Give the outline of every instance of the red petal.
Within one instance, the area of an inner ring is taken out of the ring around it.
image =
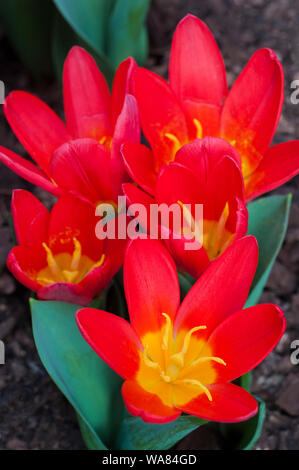
[[[151,209],[151,204],[155,204],[155,199],[134,185],[135,184],[127,183],[122,185],[124,195],[126,197],[128,209],[130,205],[129,215],[132,217],[138,217],[138,221],[142,228],[147,233],[151,225],[150,226],[151,218],[150,220]],[[136,213],[132,213],[136,210]]]
[[[87,342],[104,361],[124,379],[134,379],[139,366],[139,353],[140,341],[130,324],[122,318],[107,312],[91,308],[80,309],[76,314],[76,321],[81,332]]]
[[[212,220],[218,220],[227,202],[229,203],[237,198],[244,201],[245,195],[243,177],[240,169],[234,160],[228,156],[223,156],[217,163],[208,174],[206,188],[207,199],[209,202],[209,206],[203,207],[204,217]]]
[[[142,127],[145,135],[155,155],[156,162],[155,163],[157,171],[163,163],[173,160],[175,147],[173,141],[164,135],[168,133],[176,137],[181,144],[187,143],[189,139],[187,125],[184,113],[178,100],[166,81],[153,73],[142,68],[138,68],[134,76],[134,91],[139,107]]]
[[[19,140],[31,156],[45,173],[49,176],[49,164],[51,156],[55,149],[71,138],[64,124],[56,114],[42,101],[33,95],[29,93],[21,91],[13,91],[6,99],[4,103],[4,111],[7,119],[14,132]]]
[[[153,423],[166,423],[175,420],[180,416],[181,412],[176,409],[163,404],[158,396],[145,391],[136,381],[127,381],[123,384],[122,391],[123,398],[129,412],[134,416],[140,416],[143,421]]]
[[[125,292],[131,321],[132,325],[140,337],[141,337],[149,331],[157,331],[165,321],[161,313],[165,313],[173,318],[180,301],[180,296],[178,280],[175,264],[166,249],[159,240],[137,239],[129,243],[126,253],[124,265],[124,280]]]
[[[229,383],[224,384],[217,384],[208,386],[213,399],[211,403],[205,394],[201,394],[185,405],[180,407],[183,412],[200,417],[202,419],[220,422],[237,422],[249,419],[257,413],[258,409],[257,401],[245,390],[240,387]]]
[[[100,71],[94,59],[81,47],[75,46],[70,51],[65,61],[63,75],[65,115],[68,127],[74,137],[91,137],[99,140],[104,136],[111,135],[111,102],[109,88],[103,75]]]
[[[110,264],[108,259],[102,266],[95,268],[88,274],[84,278],[80,283],[75,284],[64,282],[57,282],[46,286],[40,287],[37,292],[38,296],[41,300],[46,300],[67,302],[79,305],[85,306],[91,302],[95,297],[100,295],[101,291],[105,288],[110,281],[113,275],[110,271]]]
[[[112,91],[112,114],[113,128],[118,117],[122,110],[125,96],[132,93],[132,78],[137,66],[135,60],[131,57],[130,57],[121,62],[115,74],[113,82]]]
[[[57,196],[61,195],[61,189],[55,186],[48,178],[44,172],[40,170],[37,166],[28,161],[11,151],[0,146],[0,161],[17,174],[26,180],[33,184],[38,186],[43,189]]]
[[[114,187],[115,197],[121,194],[121,187],[122,183],[129,180],[128,176],[125,170],[123,159],[121,153],[121,148],[124,142],[129,142],[136,143],[140,141],[140,136],[141,132],[140,129],[139,114],[136,99],[131,95],[126,95],[123,108],[116,122],[112,144],[111,151],[111,175],[112,183]]]
[[[153,194],[153,192],[157,176],[157,175],[154,169],[154,157],[152,152],[149,148],[144,145],[136,143],[125,143],[122,147],[121,151],[125,164],[126,169],[133,180],[137,184],[146,191],[151,194]]]
[[[205,185],[201,175],[194,174],[190,169],[177,162],[173,162],[168,165],[163,167],[159,173],[156,185],[156,198],[159,204],[164,203],[170,205],[179,201],[183,202],[185,204],[204,204],[206,201]]]
[[[212,348],[213,356],[220,357],[226,362],[226,366],[220,365],[216,362],[213,366],[217,372],[217,382],[221,382],[232,381],[256,367],[276,346],[285,330],[285,319],[282,311],[278,306],[271,304],[262,304],[245,309],[233,314],[217,327],[208,340],[207,347]],[[205,348],[200,355],[205,356]]]
[[[227,87],[225,69],[221,54],[214,38],[206,24],[199,19],[192,15],[188,15],[181,20],[176,29],[172,43],[169,71],[169,78],[171,86],[182,100],[188,99],[192,99],[207,103],[211,103],[220,106],[222,103],[227,93]]]
[[[192,135],[196,136],[196,128],[193,120],[195,119],[201,123],[203,136],[219,136],[220,130],[220,126],[221,108],[218,106],[189,99],[184,101],[184,108],[189,118],[190,123],[192,131]]]
[[[239,155],[235,148],[226,141],[224,139],[218,138],[205,137],[204,139],[196,139],[191,143],[184,145],[176,154],[174,161],[182,164],[190,169],[199,177],[201,177],[206,180],[209,172],[221,159],[224,156],[228,156],[232,158],[241,169],[241,160]]]
[[[25,246],[17,246],[12,249],[9,254],[7,258],[7,267],[16,279],[25,286],[29,289],[33,291],[38,291],[40,285],[29,276],[28,273],[33,277],[34,273],[36,273],[41,269],[45,267],[46,263],[46,257],[45,250],[40,246],[29,247]]]
[[[110,271],[113,277],[123,264],[125,250],[127,245],[128,239],[126,238],[121,238],[121,236],[118,229],[119,225],[123,224],[122,229],[126,234],[127,218],[126,214],[121,214],[114,219],[108,222],[107,226],[107,230],[109,230],[109,224],[113,224],[116,228],[115,233],[118,235],[114,238],[105,238],[103,252],[109,261],[110,267]]]
[[[186,243],[190,243],[190,240],[184,238],[183,236],[179,239],[174,238],[170,235],[169,239],[165,239],[164,242],[171,254],[179,268],[183,271],[188,273],[197,280],[199,277],[210,262],[208,255],[203,247],[195,250],[186,249]]]
[[[245,203],[246,202],[238,198],[235,198],[229,202],[229,216],[227,221],[225,227],[228,231],[235,234],[234,240],[243,237],[247,234],[248,228],[248,211]]]
[[[277,126],[281,111],[283,100],[283,73],[281,65],[273,51],[269,49],[259,49],[252,57],[234,84],[225,102],[221,119],[221,136],[230,142],[233,142],[240,154],[244,165],[243,172],[245,176],[256,168],[261,160],[271,141]]]
[[[219,257],[211,263],[189,292],[181,305],[176,317],[175,326],[176,331],[180,328],[184,328],[188,330],[199,325],[206,325],[207,329],[201,335],[205,334],[209,336],[219,323],[232,314],[242,308],[246,301],[251,283],[256,269],[258,257],[258,249],[256,239],[252,236],[248,236],[238,240],[232,245]]]
[[[44,206],[34,195],[27,191],[23,190],[14,190],[13,192],[11,205],[12,209],[12,213],[15,231],[17,240],[20,245],[33,245],[36,243],[40,243],[47,239],[47,233],[49,216],[49,212]],[[31,229],[32,225],[34,225],[34,230]]]
[[[66,190],[74,192],[85,197],[90,201],[95,202],[113,200],[114,196],[112,190],[110,168],[110,154],[106,148],[93,139],[86,138],[74,140],[61,146],[53,155],[50,167],[52,176],[58,185]]]
[[[95,215],[95,209],[88,203],[70,194],[65,194],[56,203],[51,211],[48,235],[49,243],[54,254],[67,251],[73,253],[74,248],[73,237],[79,240],[82,246],[82,253],[94,260],[99,262],[103,249],[103,241],[97,238],[95,232],[96,225],[99,220]]]
[[[276,188],[288,181],[299,173],[299,141],[292,141],[276,145],[269,148],[257,169],[245,180],[245,186],[247,199],[252,199]]]

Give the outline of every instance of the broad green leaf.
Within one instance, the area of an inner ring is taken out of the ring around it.
[[[279,252],[284,239],[287,227],[290,207],[291,203],[291,195],[283,196],[270,196],[256,200],[248,205],[249,219],[248,234],[254,235],[258,241],[259,249],[259,260],[257,270],[252,284],[250,293],[246,303],[246,307],[253,305],[257,303],[265,285],[275,260]]]
[[[107,47],[107,55],[116,68],[121,61],[129,56],[133,56],[138,63],[142,64],[146,60],[148,48],[147,32],[144,25],[150,2],[150,0],[125,0],[116,0],[114,8],[109,19],[109,23]]]
[[[108,18],[116,0],[53,0],[62,15],[78,35],[99,53],[105,54],[106,45],[105,44],[107,33]]]
[[[77,414],[78,423],[80,428],[81,434],[87,449],[92,450],[107,450],[107,449],[99,439],[97,435],[86,423],[80,416],[81,415]]]
[[[86,342],[79,331],[75,321],[75,312],[81,307],[67,303],[50,301],[38,301],[31,299],[31,306],[34,338],[41,359],[50,376],[75,409],[80,418],[80,425],[87,443],[90,448],[100,449],[111,448],[121,420],[123,411],[123,404],[120,392],[121,380],[97,355]]]
[[[52,40],[52,54],[57,76],[60,80],[62,76],[63,65],[69,50],[75,45],[79,45],[88,51],[95,59],[102,73],[104,74],[109,85],[111,85],[113,80],[114,72],[113,66],[109,62],[104,55],[96,51],[80,37],[76,33],[63,18],[58,12],[55,16]]]
[[[259,438],[261,434],[265,417],[266,410],[264,402],[260,398],[256,397],[259,406],[258,412],[254,417],[246,421],[240,423],[232,424],[221,424],[220,427],[222,433],[225,441],[225,448],[232,450],[250,450],[254,445]]]
[[[0,3],[0,21],[4,28],[14,48],[26,66],[37,76],[52,74],[51,53],[51,37],[53,14],[56,12],[51,0],[16,0],[7,1],[3,0]]]
[[[163,450],[171,448],[174,445],[180,440],[198,427],[207,423],[207,422],[196,417],[188,415],[182,415],[173,422],[162,424],[145,423],[141,419],[130,416],[126,416],[124,419],[117,438],[115,448],[122,450]]]

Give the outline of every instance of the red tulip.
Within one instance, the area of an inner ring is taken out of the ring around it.
[[[207,26],[201,20],[189,14],[178,25],[173,38],[169,69],[169,84],[154,73],[142,68],[137,69],[134,77],[135,87],[134,93],[138,102],[143,130],[153,152],[140,151],[141,157],[150,172],[146,179],[154,179],[163,164],[174,160],[177,151],[180,147],[196,138],[211,136],[221,137],[234,146],[240,154],[247,199],[251,199],[277,187],[299,173],[299,140],[272,146],[270,145],[280,117],[283,100],[283,71],[281,65],[274,52],[269,49],[259,49],[251,58],[229,92],[227,88],[225,69],[221,54],[213,37]],[[130,158],[129,164],[134,179],[140,177],[141,162]]]
[[[165,243],[179,267],[197,279],[210,262],[222,254],[233,242],[247,234],[248,213],[245,205],[243,180],[239,165],[239,157],[236,151],[224,140],[215,138],[205,138],[201,140],[197,139],[181,148],[177,153],[176,160],[168,165],[163,166],[159,173],[151,197],[131,183],[127,183],[122,186],[130,204],[136,203],[143,204],[147,209],[147,213],[151,214],[151,204],[156,204],[162,209],[163,205],[171,209],[175,203],[180,222],[179,227],[170,219],[164,217],[161,221],[160,237],[165,239]],[[155,237],[153,217],[144,219],[140,216],[140,223],[145,231],[151,234],[151,238]],[[132,154],[137,145],[125,143],[123,151]],[[196,204],[202,204],[203,214],[196,212]],[[192,245],[187,242],[199,242]],[[143,189],[148,189],[143,183]]]
[[[127,179],[119,150],[122,143],[126,141],[138,142],[140,137],[139,120],[135,98],[131,94],[131,78],[136,65],[133,59],[129,58],[120,64],[115,77],[111,96],[105,80],[92,57],[82,48],[75,46],[70,51],[65,62],[63,77],[64,104],[66,120],[66,126],[62,121],[49,107],[35,96],[23,91],[14,91],[5,99],[4,110],[7,119],[16,135],[37,165],[32,163],[0,146],[0,160],[22,177],[56,195],[61,195],[64,191],[69,189],[80,194],[83,186],[97,186],[99,191],[104,180],[104,197],[108,187],[109,198],[115,201],[121,189],[121,183]],[[97,194],[98,200],[102,198],[103,194]]]
[[[95,211],[90,204],[69,194],[63,195],[54,206],[50,213],[31,193],[21,190],[14,190],[12,201],[12,213],[18,245],[11,250],[8,256],[7,263],[8,268],[16,278],[20,282],[30,289],[37,292],[39,298],[45,300],[54,300],[63,301],[86,305],[105,288],[122,264],[126,240],[99,240],[95,234],[95,227],[100,221],[95,215]]]
[[[257,411],[257,402],[248,392],[231,382],[255,367],[274,349],[285,329],[285,319],[280,308],[271,304],[264,304],[242,310],[257,265],[257,245],[253,236],[244,238],[228,249],[224,255],[211,264],[189,292],[180,306],[178,278],[174,264],[168,253],[158,240],[134,240],[128,245],[124,265],[124,285],[131,323],[113,314],[89,308],[79,310],[76,315],[77,323],[85,339],[101,358],[125,380],[122,390],[124,401],[130,413],[148,422],[162,423],[174,420],[183,412],[209,420],[221,422],[238,422],[252,417]]]

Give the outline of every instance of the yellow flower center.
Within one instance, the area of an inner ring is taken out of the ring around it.
[[[190,238],[194,238],[194,240],[204,247],[210,260],[212,260],[216,258],[225,251],[228,246],[233,242],[234,234],[229,232],[226,228],[226,224],[229,214],[229,207],[227,202],[218,221],[207,220],[205,219],[195,220],[189,208],[180,201],[177,201],[182,209],[184,221],[185,223],[182,229],[182,234]]]
[[[109,151],[111,150],[112,142],[112,137],[110,136],[103,136],[99,141],[100,144],[105,146]]]
[[[81,243],[76,238],[72,238],[74,245],[74,249],[72,255],[67,252],[59,253],[55,255],[53,253],[46,243],[41,243],[46,252],[47,266],[38,272],[36,279],[38,283],[44,286],[57,282],[79,283],[85,276],[95,268],[101,266],[104,261],[105,255],[103,254],[98,262],[95,262],[85,255],[82,255],[82,250]]]
[[[178,137],[171,133],[166,133],[164,134],[166,138],[170,140],[173,144],[172,154],[169,159],[168,163],[174,160],[177,151],[185,144],[189,142],[181,142],[178,138]],[[193,118],[193,122],[196,128],[196,138],[202,139],[203,135],[203,131],[202,126],[199,120]]]
[[[176,403],[188,401],[200,393],[204,393],[210,401],[214,400],[207,386],[215,381],[216,373],[211,364],[215,362],[225,366],[226,364],[221,358],[210,355],[200,355],[205,346],[205,351],[209,350],[205,341],[198,338],[197,332],[207,328],[205,325],[197,326],[187,331],[180,331],[175,338],[173,332],[173,324],[168,314],[162,312],[162,315],[165,319],[165,323],[160,332],[148,333],[142,340],[144,347],[141,358],[141,366],[137,378],[137,380],[143,388],[150,392],[159,395],[162,401],[169,405]]]

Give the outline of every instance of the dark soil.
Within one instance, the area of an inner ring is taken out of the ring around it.
[[[33,342],[27,298],[29,293],[12,278],[5,268],[5,258],[12,244],[8,222],[11,189],[16,188],[29,188],[46,203],[50,198],[42,191],[32,187],[1,165],[0,175],[0,339],[4,340],[6,347],[6,364],[0,367],[0,449],[83,449],[84,445],[77,427],[75,413],[48,376],[39,359]],[[171,35],[178,21],[189,12],[194,13],[207,22],[217,39],[225,60],[230,85],[241,70],[252,53],[260,47],[272,47],[283,63],[286,76],[283,114],[275,138],[275,143],[299,138],[299,107],[290,103],[291,81],[299,78],[299,0],[202,0],[153,0],[148,20],[150,35],[150,55],[147,66],[166,78],[167,72]],[[290,363],[290,343],[299,337],[299,177],[275,192],[282,194],[293,192],[293,200],[290,222],[285,242],[263,294],[262,301],[276,303],[284,309],[288,322],[287,331],[278,347],[254,372],[253,392],[265,400],[268,412],[263,432],[256,449],[299,449],[299,367]],[[61,87],[52,81],[34,82],[11,50],[6,37],[0,34],[0,58],[1,70],[0,79],[4,81],[7,93],[14,89],[23,89],[35,93],[61,114]],[[219,448],[221,444],[217,435],[211,429],[207,432],[202,428],[186,438],[177,446],[181,449]],[[0,109],[0,144],[24,155],[24,151],[9,128]]]

